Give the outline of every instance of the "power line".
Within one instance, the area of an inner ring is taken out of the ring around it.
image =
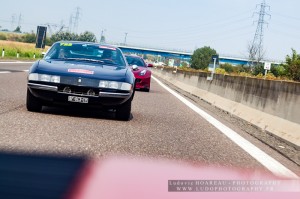
[[[291,36],[294,40],[295,41],[299,41],[299,35],[297,33],[289,31],[287,33],[286,30],[282,29],[283,28],[278,29],[274,28],[270,28],[271,31],[273,31],[271,32],[280,36],[291,38]]]
[[[300,25],[298,24],[291,24],[277,20],[278,21],[273,21],[272,24],[273,27],[277,27],[281,29],[285,29],[283,30],[289,29],[293,32],[298,32],[300,31],[299,27],[300,29]]]
[[[275,12],[277,13],[273,13],[274,16],[274,14],[284,18],[292,19],[295,20],[300,21],[300,18],[292,16],[281,14],[283,13],[279,13]]]
[[[109,28],[112,29],[119,31],[123,31],[125,30],[130,31],[130,33],[142,34],[150,32],[153,34],[158,35],[167,35],[172,34],[172,35],[176,34],[180,34],[203,31],[204,30],[210,29],[210,27],[232,26],[238,24],[236,23],[241,23],[251,19],[248,14],[248,16],[242,18],[232,17],[225,17],[220,20],[220,19],[216,20],[212,20],[208,22],[207,21],[203,23],[198,23],[194,25],[190,26],[183,26],[185,25],[180,26],[180,30],[177,25],[176,28],[156,29],[146,29],[144,30],[130,29],[129,30],[127,26],[123,28],[121,26],[115,27],[109,25]],[[233,15],[236,16],[242,16],[245,14],[241,15]]]

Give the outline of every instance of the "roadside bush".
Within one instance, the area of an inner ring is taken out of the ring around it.
[[[258,76],[260,73],[263,74],[265,70],[264,71],[264,66],[261,64],[257,64],[254,68],[252,74],[256,76]]]
[[[271,73],[272,73],[277,77],[285,76],[286,75],[286,71],[284,66],[282,65],[272,65],[271,69]]]
[[[5,34],[1,34],[0,32],[0,40],[7,40],[7,38]]]
[[[178,70],[186,71],[191,72],[198,72],[202,70],[198,70],[188,67],[179,67]],[[172,66],[171,68],[173,68]]]
[[[11,41],[15,41],[22,42],[22,34],[10,33],[12,34],[7,34],[7,40]]]
[[[256,77],[261,79],[262,78],[265,76],[261,73],[260,73],[256,75]]]
[[[188,67],[188,63],[184,62],[181,62],[181,67],[186,67],[187,68]]]
[[[235,67],[234,68],[234,72],[237,73],[245,72],[249,73],[251,71],[250,68],[250,67],[243,65],[239,65]]]
[[[234,67],[235,68],[233,65],[232,65],[228,63],[224,63],[226,64],[222,64],[221,63],[220,68],[225,70],[227,73],[231,73],[235,71]]]
[[[251,77],[252,75],[249,73],[245,72],[241,72],[240,71],[239,76],[247,77]]]
[[[265,76],[263,73],[259,73],[259,74],[255,76],[260,79],[265,79],[263,78],[270,80],[274,80],[278,79],[273,73],[269,72],[266,74],[266,78]]]
[[[3,48],[5,49],[5,55],[4,59],[9,58],[16,58],[18,52],[19,54],[19,58],[32,59],[34,54],[36,55],[36,58],[42,58],[42,53],[41,55],[42,50],[41,49],[37,49],[35,48],[35,44],[23,43],[19,42],[7,41],[1,41],[0,39],[0,45],[1,53]],[[46,51],[49,47],[45,47],[47,48],[42,51]]]
[[[23,42],[28,43],[35,43],[36,41],[36,34],[32,32],[33,33],[25,33],[27,34],[23,35],[22,40]]]
[[[278,78],[272,73],[270,72],[266,74],[266,79],[271,80],[275,80]]]
[[[226,72],[230,74],[232,73],[237,74],[241,73],[242,72],[250,72],[250,68],[246,66],[242,65],[240,65],[234,66],[228,63],[224,63],[226,64],[221,64],[220,67],[221,68],[225,69]]]
[[[226,69],[220,68],[216,68],[215,73],[219,74],[223,74],[224,75],[228,73],[224,70]]]
[[[47,36],[45,42],[46,46],[52,46],[52,45],[54,42],[49,38]]]

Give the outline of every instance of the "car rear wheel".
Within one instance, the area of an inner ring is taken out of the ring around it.
[[[145,88],[144,91],[149,92],[150,92],[150,88]]]
[[[35,112],[40,112],[42,109],[42,105],[40,101],[35,97],[32,94],[29,90],[30,89],[27,89],[27,93],[26,106],[28,111]]]
[[[119,120],[128,121],[130,119],[131,113],[131,106],[132,98],[128,100],[123,104],[116,109],[116,118]]]

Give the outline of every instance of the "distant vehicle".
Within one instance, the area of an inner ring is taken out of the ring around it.
[[[132,68],[132,70],[136,79],[136,86],[134,86],[138,89],[141,89],[146,91],[148,92],[150,91],[151,75],[151,71],[147,68],[154,66],[151,64],[146,64],[144,60],[140,57],[135,55],[127,55],[125,56],[128,63]]]
[[[43,59],[34,63],[29,70],[26,107],[30,111],[41,111],[43,106],[62,105],[88,107],[98,107],[106,109],[114,109],[116,113],[116,118],[122,120],[129,120],[131,115],[131,105],[134,94],[134,88],[135,78],[130,67],[126,64],[125,58],[120,49],[112,46],[86,42],[61,41],[63,42],[57,42],[48,50]]]
[[[167,65],[163,62],[156,62],[155,61],[154,66],[165,66]]]

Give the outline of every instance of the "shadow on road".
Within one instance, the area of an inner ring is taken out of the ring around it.
[[[52,107],[44,106],[42,110],[42,113],[47,114],[57,115],[74,117],[87,118],[101,119],[110,120],[117,120],[115,117],[115,110],[111,109],[110,110],[96,109],[79,107],[73,108],[75,107]],[[130,120],[133,119],[132,113],[131,116]]]

